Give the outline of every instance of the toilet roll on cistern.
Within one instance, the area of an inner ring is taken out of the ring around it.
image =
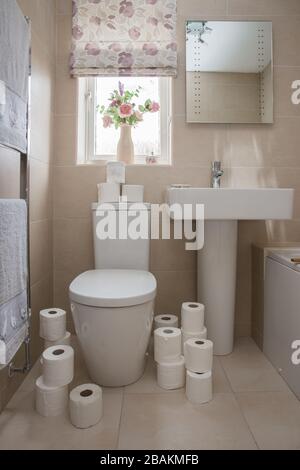
[[[161,314],[163,315],[159,315],[155,316],[154,321],[154,329],[165,327],[171,327],[178,328],[178,318],[176,315],[172,314]]]
[[[48,348],[44,351],[42,355],[43,377],[43,381],[46,386],[51,387],[61,387],[67,385],[72,382],[74,374],[74,351],[72,347],[67,345],[59,345]]]
[[[48,341],[56,341],[64,337],[66,333],[66,311],[56,308],[49,309],[45,309],[40,311],[40,337]]]
[[[197,373],[204,373],[212,370],[213,360],[213,345],[212,341],[208,340],[193,339],[189,339],[184,345],[184,353],[186,366],[187,370]]]
[[[103,204],[104,203],[108,203],[119,202],[121,188],[119,183],[109,182],[111,183],[101,183],[97,185],[98,189],[98,202]]]
[[[70,418],[73,425],[78,428],[84,429],[96,425],[101,419],[103,414],[102,391],[101,387],[95,384],[84,384],[77,387],[70,392],[70,400],[69,404],[70,410]]]
[[[157,363],[174,362],[179,360],[181,355],[181,330],[177,328],[165,327],[167,328],[159,328],[154,331],[154,358]]]
[[[68,386],[56,387],[50,387],[44,384],[43,375],[36,380],[35,389],[35,403],[36,411],[41,415],[47,417],[54,416],[58,416],[62,414],[66,410],[68,403],[69,394],[68,390]]]

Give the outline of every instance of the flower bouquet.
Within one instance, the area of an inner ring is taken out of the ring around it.
[[[125,85],[119,82],[118,90],[113,91],[109,99],[110,103],[108,107],[102,106],[98,106],[98,111],[103,115],[103,127],[108,128],[114,125],[116,129],[121,128],[121,133],[117,151],[117,158],[118,160],[128,164],[134,163],[134,149],[131,134],[131,128],[136,126],[143,121],[144,114],[159,112],[160,106],[157,102],[147,99],[144,104],[137,105],[135,100],[139,98],[141,87],[139,87],[133,91],[125,90]]]

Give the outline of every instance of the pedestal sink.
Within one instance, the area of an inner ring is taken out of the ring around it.
[[[190,203],[193,207],[193,218],[196,218],[196,204],[203,204],[205,217],[204,234],[204,248],[198,251],[197,290],[198,301],[204,303],[206,307],[206,323],[209,337],[214,343],[214,353],[218,355],[225,355],[231,353],[233,348],[236,275],[237,235],[238,220],[286,220],[292,218],[294,193],[293,189],[262,188],[246,189],[224,188],[217,189],[207,188],[167,188],[166,201],[169,205],[176,204],[182,205]]]

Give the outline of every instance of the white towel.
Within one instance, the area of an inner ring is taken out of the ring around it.
[[[26,337],[28,326],[27,283],[28,272],[27,269],[27,207],[24,200],[0,199],[0,363],[5,365],[9,363],[20,347]]]
[[[27,208],[25,200],[0,199],[0,306],[11,300],[25,290],[27,286]]]
[[[0,143],[15,149],[26,154],[27,146],[27,113],[28,91],[28,83],[30,59],[29,60],[30,40],[30,31],[29,26],[16,0],[0,0],[0,80],[4,82],[5,104],[1,103],[0,116]]]

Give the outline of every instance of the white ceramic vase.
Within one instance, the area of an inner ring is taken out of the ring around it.
[[[117,160],[126,164],[133,164],[134,162],[134,147],[131,134],[131,126],[126,124],[123,124],[120,128],[120,137],[117,148]]]

